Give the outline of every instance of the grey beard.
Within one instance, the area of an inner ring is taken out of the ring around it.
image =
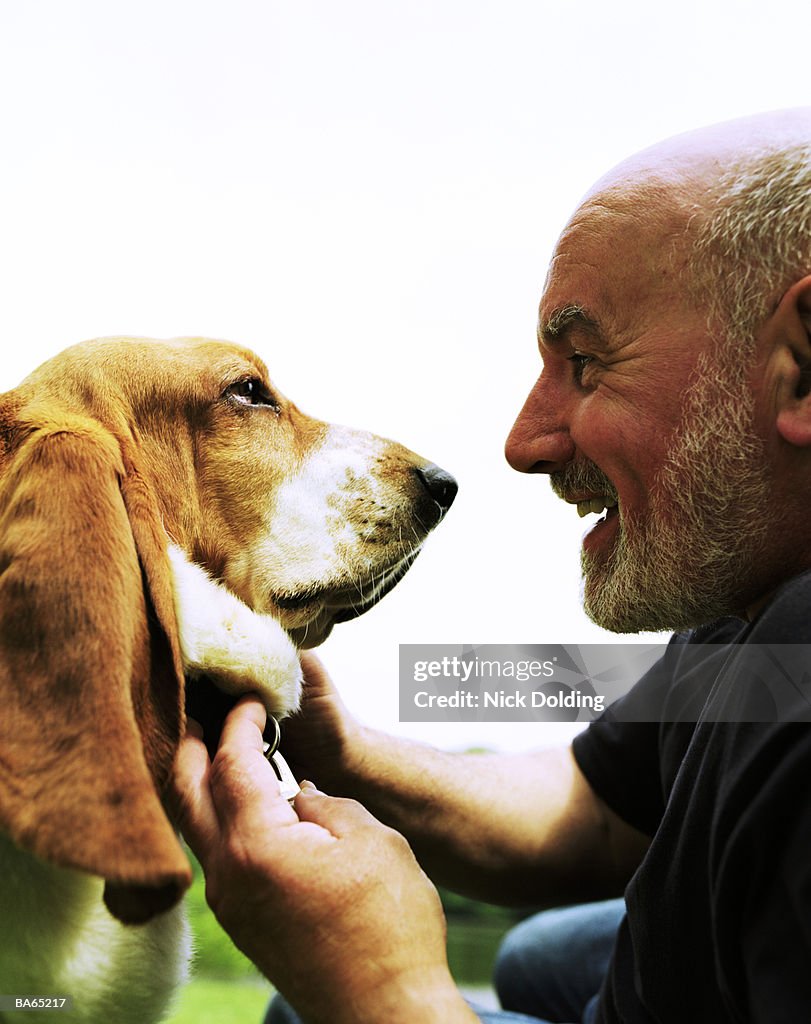
[[[681,422],[674,434],[670,455],[653,480],[649,513],[629,519],[620,505],[617,540],[608,558],[581,553],[585,611],[599,626],[621,633],[691,628],[721,616],[740,611],[740,596],[752,574],[752,560],[767,534],[769,477],[764,442],[752,432],[754,400],[746,375],[746,366],[724,367],[726,360],[703,353],[698,361],[695,379],[685,394]],[[607,493],[603,482],[592,491]]]

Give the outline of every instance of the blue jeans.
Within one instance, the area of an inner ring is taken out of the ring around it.
[[[621,899],[542,912],[522,922],[507,934],[499,951],[495,968],[494,983],[503,1010],[486,1010],[473,1006],[483,1024],[593,1024],[599,991],[609,963],[619,925],[626,909]],[[301,1024],[300,1019],[280,995],[272,999],[263,1024]]]
[[[494,972],[494,985],[502,1007],[554,1024],[591,1024],[595,1016],[599,992],[609,964],[619,926],[625,912],[624,900],[617,899],[546,911],[525,920],[507,934],[499,951]]]

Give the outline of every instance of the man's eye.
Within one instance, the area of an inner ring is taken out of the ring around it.
[[[593,357],[579,352],[575,352],[567,358],[573,367],[574,377],[577,382],[582,381],[583,372],[588,365],[593,361]]]
[[[226,396],[241,404],[251,406],[268,406],[279,412],[279,405],[260,379],[247,379],[232,384],[225,391]]]

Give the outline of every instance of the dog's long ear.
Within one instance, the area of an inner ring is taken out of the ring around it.
[[[91,873],[105,879],[107,907],[120,919],[135,924],[173,905],[190,882],[190,868],[160,803],[159,792],[169,773],[182,728],[182,679],[169,584],[161,565],[165,557],[157,516],[147,488],[132,465],[126,467],[118,441],[91,420],[78,419],[33,429],[7,460],[0,485],[0,825],[21,848],[58,865]]]

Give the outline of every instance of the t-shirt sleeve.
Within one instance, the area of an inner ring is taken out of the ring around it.
[[[728,617],[685,634],[675,634],[664,649],[662,656],[627,694],[610,705],[603,714],[573,740],[573,752],[577,763],[594,792],[622,819],[651,838],[661,822],[673,783],[694,731],[695,725],[720,662],[743,627],[740,620]]]
[[[663,658],[647,672],[628,694],[611,704],[600,717],[573,740],[573,753],[577,763],[594,792],[623,820],[645,834],[653,836],[660,822],[664,809],[659,763],[659,740],[660,726],[655,708],[664,705],[668,690],[668,675]]]

